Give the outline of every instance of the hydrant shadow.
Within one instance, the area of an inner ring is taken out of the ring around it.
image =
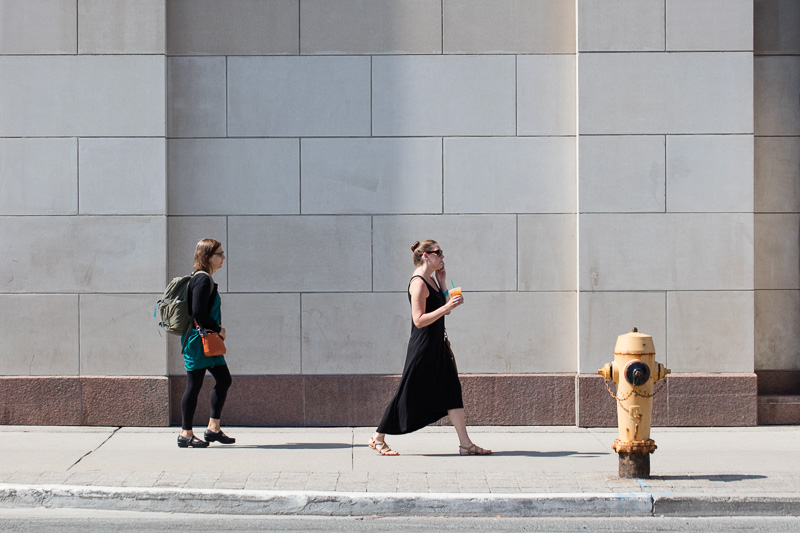
[[[750,475],[738,474],[722,474],[704,475],[700,474],[698,475],[651,475],[648,480],[674,481],[693,481],[700,480],[714,482],[733,482],[749,480],[765,479],[769,476],[754,474]]]

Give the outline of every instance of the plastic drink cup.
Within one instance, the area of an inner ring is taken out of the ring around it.
[[[452,297],[460,295],[462,295],[462,289],[459,285],[459,287],[455,287],[449,290],[449,295]]]

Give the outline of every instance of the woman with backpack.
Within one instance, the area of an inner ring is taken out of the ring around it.
[[[203,349],[201,331],[215,332],[224,340],[226,336],[225,328],[221,327],[221,302],[217,285],[211,276],[223,266],[225,255],[220,242],[213,239],[203,239],[197,243],[194,256],[194,271],[188,286],[187,303],[191,318],[191,324],[181,338],[181,343],[187,377],[186,388],[181,402],[182,414],[182,429],[177,440],[178,447],[206,448],[211,441],[223,444],[233,444],[236,440],[223,433],[220,427],[220,416],[232,380],[224,356],[206,356]],[[211,394],[211,406],[209,423],[204,435],[204,440],[199,439],[194,435],[192,425],[199,393],[207,370],[212,374],[216,382]]]

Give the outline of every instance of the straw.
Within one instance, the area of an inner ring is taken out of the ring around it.
[[[451,280],[451,284],[453,288],[455,288],[453,280]]]

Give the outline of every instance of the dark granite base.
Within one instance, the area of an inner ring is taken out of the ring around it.
[[[223,416],[225,425],[267,426],[377,426],[399,383],[399,376],[371,375],[331,375],[325,376],[234,376],[233,384],[228,394]],[[551,375],[467,375],[461,377],[467,422],[471,425],[574,425],[574,374],[556,374]],[[180,404],[186,381],[184,376],[171,376],[170,380],[171,420],[173,425],[181,425]],[[213,378],[207,374],[194,419],[194,425],[205,425],[208,419],[210,395],[213,385]]]
[[[0,377],[0,425],[33,425],[167,426],[181,424],[181,400],[185,385],[185,376],[164,377]],[[371,375],[329,375],[325,376],[234,376],[223,414],[224,425],[261,426],[376,426],[399,381],[399,376]],[[615,403],[609,395],[600,376],[567,374],[531,374],[493,375],[466,375],[461,377],[467,421],[471,425],[557,425],[591,427],[611,427],[617,425]],[[666,388],[654,398],[653,426],[755,426],[758,420],[756,374],[679,374],[669,376]],[[200,426],[207,424],[213,376],[206,375],[193,425]]]
[[[169,380],[165,377],[0,377],[0,425],[79,425],[102,426],[148,426],[155,427],[169,425],[169,409],[168,398]]]
[[[666,386],[653,399],[652,426],[755,426],[758,422],[757,382],[755,374],[677,374],[668,376]],[[609,394],[600,375],[578,375],[578,416],[577,425],[583,427],[612,427],[617,425],[615,401]]]

